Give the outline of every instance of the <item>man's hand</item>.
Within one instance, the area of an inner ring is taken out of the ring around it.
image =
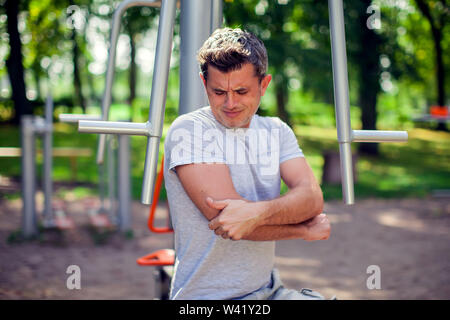
[[[329,221],[326,215],[322,213],[305,222],[301,224],[306,227],[305,235],[304,235],[303,239],[307,241],[324,240],[328,239],[330,235],[330,230],[331,230]]]
[[[239,199],[237,200],[230,199],[220,200],[214,200],[208,196],[205,202],[212,208],[221,210],[219,215],[210,221],[209,228],[214,231],[217,235],[221,236],[225,239],[229,238],[233,240],[240,240],[250,234],[256,228],[262,224],[260,217],[264,209],[264,206],[262,202],[251,202]]]

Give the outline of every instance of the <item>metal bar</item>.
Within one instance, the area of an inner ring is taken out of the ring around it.
[[[23,201],[22,218],[22,233],[25,238],[29,238],[37,234],[37,220],[35,208],[36,173],[35,162],[35,137],[33,127],[33,116],[22,116],[21,121],[22,159],[22,197]]]
[[[116,191],[115,188],[117,176],[115,174],[116,170],[115,169],[116,165],[115,160],[115,144],[117,136],[113,135],[107,135],[107,161],[108,183],[108,188],[109,204],[108,217],[110,221],[114,224],[116,224],[117,220],[116,218],[117,214]]]
[[[145,204],[151,204],[154,189],[154,185],[157,169],[159,147],[159,143],[162,132],[164,118],[166,97],[167,91],[172,45],[173,32],[176,8],[176,0],[165,0],[162,2],[158,32],[157,43],[155,55],[154,68],[150,103],[149,118],[149,123],[151,123],[153,128],[153,136],[148,138],[147,143],[147,150],[145,160],[144,172],[142,189],[141,202]]]
[[[354,186],[353,169],[353,165],[351,147],[351,143],[339,143],[340,159],[340,167],[342,190],[343,196],[345,204],[349,205],[354,204]]]
[[[352,157],[350,144],[352,140],[352,134],[349,109],[348,82],[345,29],[342,0],[328,0],[329,9],[330,31],[332,55],[333,77],[335,106],[336,122],[338,141],[340,145],[341,177],[342,175],[342,188],[345,204],[354,204],[354,191],[352,165]]]
[[[352,130],[352,141],[355,142],[406,142],[408,139],[408,133],[405,131],[392,131],[370,130]]]
[[[149,0],[145,1],[145,0],[138,1],[132,0],[128,0],[121,2],[114,12],[112,23],[110,38],[110,42],[105,83],[105,89],[102,101],[102,115],[101,119],[105,121],[109,119],[109,113],[112,97],[112,88],[114,77],[116,57],[116,52],[121,23],[121,19],[127,9],[132,7],[141,6],[157,7],[161,5],[161,1]],[[99,164],[103,162],[106,136],[102,134],[99,136],[97,152],[97,163]]]
[[[103,163],[98,165],[99,187],[99,191],[100,205],[99,212],[103,212],[106,211],[105,206],[105,189],[106,181],[105,168],[105,164]]]
[[[43,218],[46,224],[53,223],[53,219],[52,196],[53,192],[52,177],[52,157],[53,129],[53,100],[50,94],[47,98],[45,108],[45,113],[46,127],[49,129],[44,133],[43,154],[43,177],[44,205]]]
[[[222,0],[212,0],[211,9],[211,21],[210,25],[211,25],[210,33],[212,34],[216,29],[221,28],[223,20],[223,4]]]
[[[154,136],[151,124],[148,122],[143,123],[123,122],[101,121],[96,121],[80,120],[79,122],[78,131],[84,133],[93,133],[116,134],[136,135],[145,136]]]
[[[130,172],[130,137],[126,135],[118,135],[118,162],[117,169],[118,167],[117,177],[118,193],[117,191],[118,203],[118,215],[119,230],[124,232],[131,229],[130,213],[131,205],[131,195]]]
[[[196,58],[197,52],[207,38],[209,37],[211,29],[211,1],[197,0],[181,0],[180,30],[181,41],[180,46],[180,85],[179,108],[179,115],[187,113],[204,106],[208,105],[208,100],[201,80],[199,76],[199,68]]]
[[[62,122],[72,123],[76,123],[81,120],[90,120],[92,121],[97,120],[101,120],[101,116],[99,115],[78,114],[77,114],[60,114],[58,118]]]

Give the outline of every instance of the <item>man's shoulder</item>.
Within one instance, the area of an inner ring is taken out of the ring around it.
[[[287,126],[287,124],[278,117],[274,116],[260,116],[256,114],[253,116],[256,118],[258,125],[258,126],[262,126],[268,128],[280,128],[284,126]]]
[[[209,106],[205,106],[190,112],[178,116],[170,125],[169,130],[173,128],[177,128],[184,127],[188,128],[192,127],[196,123],[209,123],[214,121],[211,110]]]

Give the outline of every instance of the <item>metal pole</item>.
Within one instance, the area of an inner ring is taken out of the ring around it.
[[[131,207],[131,195],[130,172],[130,137],[126,135],[119,135],[118,138],[118,170],[117,174],[118,188],[118,217],[119,229],[122,231],[127,231],[131,229],[130,213]]]
[[[352,134],[349,109],[348,82],[345,30],[342,0],[328,0],[329,9],[330,31],[332,55],[333,76],[336,122],[338,139],[340,152],[342,184],[343,197],[346,204],[354,204],[354,192],[351,148]]]
[[[199,76],[199,68],[196,58],[197,52],[204,42],[209,37],[211,30],[211,1],[197,0],[181,0],[180,31],[181,40],[180,49],[180,85],[179,108],[179,115],[187,113],[209,104],[203,85]],[[214,18],[218,20],[218,14]],[[216,0],[214,4],[218,3]]]
[[[222,0],[212,0],[211,11],[211,25],[210,34],[212,34],[216,29],[221,28],[223,20],[223,4]]]
[[[100,133],[117,134],[149,136],[157,136],[158,132],[152,129],[150,122],[140,123],[124,122],[116,121],[118,122],[108,121],[97,121],[79,120],[79,132],[94,133]]]
[[[98,164],[99,186],[99,187],[100,207],[98,211],[99,213],[103,213],[106,211],[105,206],[105,188],[106,182],[105,169],[105,165],[103,162],[102,164]]]
[[[408,136],[407,132],[403,131],[392,131],[370,130],[352,130],[352,142],[405,142],[408,140]]]
[[[23,203],[22,226],[22,231],[25,238],[31,237],[37,234],[37,220],[35,208],[36,173],[35,166],[35,141],[33,125],[33,116],[23,116],[21,120],[22,157],[22,195]]]
[[[53,223],[53,218],[52,197],[53,193],[52,176],[52,163],[53,157],[52,153],[53,119],[53,101],[50,95],[47,98],[45,108],[45,126],[44,139],[43,148],[44,146],[43,155],[43,180],[44,202],[44,210],[43,215],[44,223],[48,225]]]
[[[156,137],[148,137],[147,144],[142,191],[141,202],[145,204],[151,204],[154,189],[154,185],[157,169],[159,149],[159,144],[163,126],[169,72],[170,68],[170,62],[172,47],[173,30],[176,8],[176,0],[171,1],[165,0],[162,4],[158,31],[157,44],[153,75],[149,116],[149,121],[152,125],[154,132],[159,135]]]
[[[78,121],[83,120],[101,120],[101,116],[97,115],[79,114],[59,114],[59,120],[63,122],[72,123],[78,123]]]
[[[114,77],[116,54],[117,45],[120,29],[122,17],[128,8],[139,6],[156,7],[160,6],[161,1],[151,0],[143,1],[128,0],[121,2],[114,12],[110,37],[110,42],[105,83],[105,89],[102,101],[102,120],[107,121],[109,117],[109,113],[112,97],[112,88]],[[98,142],[97,157],[97,163],[99,164],[103,162],[106,137],[104,134],[100,134]]]
[[[114,145],[116,141],[116,135],[109,135],[108,138],[107,152],[108,152],[107,166],[108,178],[108,184],[109,206],[109,218],[111,222],[115,225],[117,221],[116,217],[117,215],[116,198],[116,192],[115,187],[116,181],[115,171],[116,173],[115,166],[116,166],[115,161],[115,147]]]

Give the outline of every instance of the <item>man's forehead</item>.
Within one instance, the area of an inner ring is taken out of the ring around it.
[[[239,69],[227,72],[223,72],[216,68],[210,65],[208,67],[208,83],[213,87],[220,89],[226,89],[230,88],[233,89],[244,88],[252,85],[259,80],[255,73],[255,69],[253,65],[249,63],[246,63]]]

